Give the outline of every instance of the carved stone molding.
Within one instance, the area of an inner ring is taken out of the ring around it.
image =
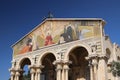
[[[10,68],[9,70],[11,74],[11,76],[14,76],[15,74],[15,68]]]
[[[59,55],[58,58],[59,59],[63,60],[64,58],[64,56],[67,50],[66,48],[62,48],[64,49],[60,49],[57,53]]]
[[[108,60],[108,56],[107,58],[106,54],[100,54],[99,57],[100,60],[103,59],[107,61]]]
[[[98,58],[98,54],[92,54],[88,56],[88,59],[94,59]]]
[[[98,64],[98,54],[92,54],[87,57],[86,58],[89,62],[88,66],[92,66],[90,67],[95,66],[99,65]]]
[[[72,64],[72,61],[68,60],[64,60],[63,64],[64,63],[65,64],[69,64],[67,65]]]
[[[61,64],[61,65],[68,64],[66,65],[72,64],[72,61],[64,60],[57,60],[53,62],[54,65]]]

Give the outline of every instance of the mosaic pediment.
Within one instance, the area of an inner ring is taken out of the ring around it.
[[[91,20],[93,21],[80,20],[74,21],[76,20],[46,20],[46,21],[42,23],[43,24],[37,26],[37,28],[36,28],[27,35],[13,46],[14,52],[14,56],[21,54],[24,54],[28,52],[34,51],[46,46],[53,45],[58,45],[62,43],[65,43],[77,40],[81,40],[92,37],[100,37],[100,30],[99,21],[97,21]]]

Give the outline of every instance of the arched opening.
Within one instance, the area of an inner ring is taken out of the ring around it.
[[[70,51],[69,56],[69,60],[72,61],[72,64],[69,65],[70,68],[69,73],[69,80],[90,80],[90,70],[88,65],[88,61],[85,59],[88,55],[88,51],[83,47],[78,47],[74,48],[74,49]]]
[[[55,73],[56,75],[55,66],[54,67],[53,63],[55,60],[55,56],[51,53],[49,53],[43,57],[42,60],[42,64],[44,67],[42,70],[41,76],[41,80],[56,80],[56,76]]]
[[[29,58],[26,58],[22,60],[20,64],[20,70],[21,68],[19,80],[31,80],[30,69],[29,71],[28,65],[31,65],[31,60],[30,62]]]

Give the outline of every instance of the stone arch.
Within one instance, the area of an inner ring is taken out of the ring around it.
[[[18,65],[18,70],[20,75],[19,76],[19,80],[23,80],[24,76],[24,72],[27,72],[26,71],[27,70],[23,68],[27,65],[27,69],[28,69],[27,75],[30,75],[30,71],[28,66],[32,64],[32,62],[31,58],[27,57],[24,57],[20,59]],[[30,79],[30,76],[29,77]],[[24,71],[24,70],[25,70],[25,71]]]
[[[18,62],[18,66],[16,66],[20,69],[22,69],[24,66],[24,64],[29,64],[29,65],[33,64],[32,58],[28,57],[25,57],[21,58]]]
[[[81,46],[77,46],[73,48],[72,47],[71,51],[70,51],[68,56],[70,57],[68,58],[71,62],[72,60],[72,64],[69,65],[70,70],[69,73],[69,77],[68,75],[69,79],[70,80],[78,80],[76,79],[83,80],[90,80],[90,69],[88,65],[89,63],[87,59],[86,61],[86,57],[88,57],[89,53],[87,49],[85,47]]]
[[[45,80],[56,80],[56,76],[55,65],[53,65],[53,63],[56,59],[55,55],[52,53],[45,53],[41,58],[41,63],[40,64],[45,67],[41,68],[41,72],[42,70],[41,75],[44,79]]]
[[[70,53],[71,58],[74,60],[74,64],[77,64],[77,60],[75,56],[76,55],[71,55]]]
[[[51,61],[49,59],[52,59],[54,57],[54,60],[56,60],[56,58],[53,53],[46,53],[46,54],[42,56],[41,61],[41,66],[44,59],[45,60],[49,62]],[[49,58],[46,58],[46,56],[49,56]],[[49,64],[52,65],[54,63]],[[53,62],[54,62],[54,61],[53,60]],[[51,58],[51,57],[52,57],[52,58]]]
[[[69,60],[69,53],[73,50],[78,47],[83,47],[87,50],[88,54],[88,55],[92,54],[91,47],[88,45],[84,43],[81,44],[75,45],[74,45],[69,48],[65,54],[65,58],[63,59],[68,60]]]
[[[55,57],[55,59],[57,59],[57,55],[55,53],[51,52],[45,52],[41,54],[38,59],[38,63],[37,64],[41,65],[42,64],[42,60],[45,56],[49,54],[53,54]]]

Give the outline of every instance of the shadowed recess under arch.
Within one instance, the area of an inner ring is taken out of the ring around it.
[[[31,62],[29,58],[25,58],[21,60],[20,64],[19,64],[21,69],[23,69],[25,65],[31,65]]]

